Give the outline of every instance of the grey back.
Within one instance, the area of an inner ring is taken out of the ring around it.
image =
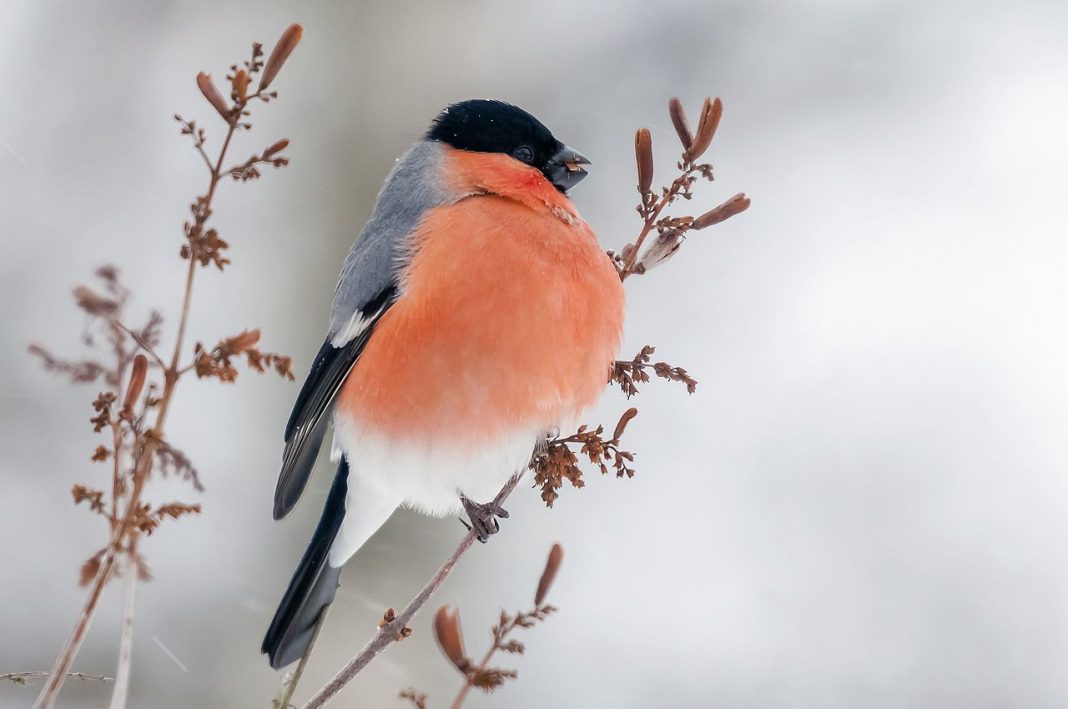
[[[346,327],[356,313],[361,311],[381,293],[394,285],[402,289],[398,274],[410,259],[412,233],[425,212],[430,208],[455,202],[460,196],[449,191],[441,178],[442,152],[444,148],[440,143],[420,140],[397,163],[385,180],[370,218],[358,236],[344,262],[331,309],[329,336],[333,337]]]

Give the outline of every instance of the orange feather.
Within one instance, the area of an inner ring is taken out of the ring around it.
[[[602,393],[621,338],[624,294],[618,276],[588,225],[577,214],[572,203],[539,173],[506,156],[449,150],[447,173],[458,191],[489,193],[428,211],[416,231],[414,257],[403,275],[403,295],[385,314],[341,391],[338,412],[392,440],[452,441],[458,446],[491,442],[514,431],[567,424]]]

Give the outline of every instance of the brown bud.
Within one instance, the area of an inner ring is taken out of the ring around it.
[[[285,149],[289,143],[288,139],[282,139],[275,142],[264,151],[264,158],[269,158]]]
[[[744,211],[750,206],[751,200],[742,193],[738,193],[722,204],[696,218],[692,224],[692,228],[697,229],[702,229],[721,222],[735,215]]]
[[[669,112],[672,123],[677,133],[684,150],[688,150],[691,146],[693,142],[693,138],[683,106],[681,102],[677,97],[672,97],[669,102]]]
[[[464,651],[458,610],[450,611],[449,606],[442,606],[437,611],[434,621],[434,628],[435,636],[443,652],[461,673],[465,673],[469,663]]]
[[[210,75],[204,72],[199,72],[196,78],[197,84],[201,92],[207,100],[225,120],[229,121],[231,109],[222,95],[217,88],[212,80]]]
[[[635,151],[637,164],[638,184],[638,190],[643,195],[649,192],[653,177],[653,157],[650,131],[646,127],[637,131],[635,137]]]
[[[631,407],[623,413],[614,430],[612,441],[618,441],[624,433],[626,427],[633,418],[637,415],[638,411],[635,407]]]
[[[259,91],[265,90],[276,77],[278,73],[302,37],[303,27],[299,24],[293,23],[285,30],[279,39],[265,65],[259,85]]]
[[[535,599],[535,606],[541,606],[555,579],[562,561],[563,553],[562,547],[559,543],[555,543],[551,549],[545,567],[538,584]]]
[[[717,129],[721,118],[723,109],[721,100],[717,98],[713,100],[706,98],[703,105],[697,131],[692,144],[686,151],[686,157],[688,162],[696,161],[709,147]]]
[[[396,612],[394,607],[388,607],[385,611],[382,619],[379,621],[378,626],[379,628],[383,628],[393,622],[396,618]]]
[[[148,363],[144,354],[137,354],[133,361],[129,383],[125,397],[122,411],[126,414],[131,414],[134,407],[141,393],[145,383]]]
[[[240,69],[235,74],[232,80],[232,83],[235,99],[241,102],[246,102],[248,95],[247,91],[249,83],[249,75],[244,69]]]

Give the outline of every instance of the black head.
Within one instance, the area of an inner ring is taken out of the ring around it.
[[[539,169],[561,192],[565,192],[579,182],[587,173],[578,165],[589,164],[588,159],[556,139],[542,123],[525,111],[508,103],[492,100],[469,100],[449,106],[435,119],[426,135],[426,139],[439,141],[458,149],[478,152],[503,153],[523,163]]]

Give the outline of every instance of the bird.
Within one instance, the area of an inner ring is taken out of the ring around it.
[[[506,511],[490,501],[510,478],[524,471],[537,444],[576,422],[604,391],[622,337],[624,297],[618,270],[570,199],[569,191],[587,175],[588,158],[557,139],[545,125],[525,110],[504,101],[477,99],[451,104],[435,117],[426,133],[398,160],[384,181],[370,216],[343,263],[330,310],[327,336],[296,399],[284,433],[283,461],[274,496],[274,519],[290,513],[306,486],[327,431],[332,424],[331,459],[339,464],[320,519],[268,628],[261,649],[276,670],[304,656],[321,612],[334,601],[342,567],[400,506],[433,516],[466,513],[480,542],[496,532]]]

